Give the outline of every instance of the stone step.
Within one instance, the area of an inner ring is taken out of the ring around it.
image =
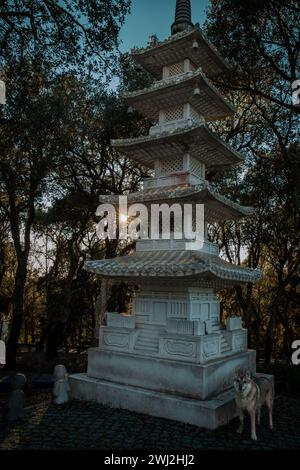
[[[143,324],[145,325],[137,325],[137,329],[141,332],[148,334],[158,334],[165,330],[164,329],[163,327],[151,326],[147,325]]]
[[[159,349],[158,346],[154,345],[149,345],[141,343],[136,343],[134,350],[139,351],[145,351],[158,352]]]
[[[142,328],[138,328],[139,336],[142,336],[157,337],[157,339],[162,332],[162,331],[155,329],[157,330],[150,330]]]
[[[140,331],[142,331],[148,333],[157,333],[164,332],[165,330],[165,326],[157,325],[153,325],[145,323],[139,322],[136,323],[136,328]]]
[[[137,339],[137,342],[145,344],[155,344],[159,342],[155,340],[155,339],[143,336]]]
[[[153,338],[149,338],[148,336],[139,336],[137,340],[137,342],[141,343],[145,343],[154,344],[158,343],[158,337],[157,339]]]
[[[154,339],[142,336],[140,336],[137,338],[137,342],[147,343],[151,344],[155,344],[159,341]]]
[[[140,331],[135,345],[134,349],[141,351],[156,352],[158,352],[159,348],[159,333],[157,329],[145,328],[139,328]]]
[[[222,336],[221,343],[222,344],[228,345],[228,344],[225,338]]]
[[[224,336],[222,334],[221,343],[221,352],[224,353],[230,351],[230,349],[231,349]]]
[[[220,331],[221,330],[221,326],[219,325],[212,325],[211,329],[213,330],[211,331]]]
[[[156,353],[158,352],[158,348],[154,347],[146,346],[147,345],[136,344],[134,350],[137,351],[144,351],[149,352]]]
[[[138,336],[140,337],[153,338],[158,338],[160,333],[156,332],[151,333],[143,330],[139,330],[139,332]]]

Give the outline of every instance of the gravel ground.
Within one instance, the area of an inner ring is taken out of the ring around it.
[[[151,450],[172,451],[200,449],[240,449],[244,450],[265,449],[300,449],[300,399],[284,396],[280,396],[275,399],[274,420],[274,431],[269,430],[267,423],[267,414],[264,408],[262,415],[262,425],[257,429],[258,441],[253,443],[250,438],[250,424],[247,418],[243,435],[236,434],[238,419],[215,431],[210,431],[172,421],[134,413],[128,411],[111,409],[94,403],[80,402],[74,401],[59,407],[48,401],[33,406],[26,410],[26,417],[20,422],[9,426],[2,423],[0,427],[0,450],[18,449],[51,450],[69,450],[73,449],[82,450],[91,449],[114,450],[136,450],[140,449]]]

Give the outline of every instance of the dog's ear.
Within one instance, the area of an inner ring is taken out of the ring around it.
[[[251,378],[251,373],[250,369],[246,369],[245,374],[246,377],[249,381]]]

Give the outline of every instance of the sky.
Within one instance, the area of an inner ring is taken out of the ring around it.
[[[170,34],[171,25],[174,21],[176,0],[132,0],[131,14],[127,15],[125,23],[121,31],[120,38],[122,42],[120,49],[123,53],[129,51],[135,46],[140,47],[147,45],[149,36],[156,34],[160,40],[166,39]],[[207,7],[210,0],[191,0],[192,8],[192,19],[193,23],[199,22],[202,27],[205,20]]]

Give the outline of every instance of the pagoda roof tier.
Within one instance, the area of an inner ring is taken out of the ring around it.
[[[232,220],[251,215],[253,209],[249,207],[245,207],[238,204],[221,195],[212,188],[208,182],[203,180],[201,183],[194,185],[186,183],[169,186],[160,186],[148,189],[145,189],[135,193],[128,194],[127,197],[128,204],[142,203],[146,205],[153,204],[161,204],[170,202],[170,204],[178,203],[182,205],[188,203],[192,203],[204,204],[205,208],[205,217],[208,222],[212,222],[226,220]],[[109,203],[114,205],[118,205],[119,199],[119,195],[106,195],[99,198],[102,203]]]
[[[221,56],[218,51],[207,38],[198,25],[194,29],[181,32],[170,37],[154,46],[152,46],[142,49],[134,49],[131,51],[134,61],[141,66],[157,79],[160,79],[162,75],[162,68],[169,65],[180,62],[187,58],[191,60],[196,67],[201,67],[206,75],[211,78],[230,71],[230,66]]]
[[[225,167],[229,165],[240,163],[244,160],[242,156],[211,131],[205,124],[197,124],[176,129],[172,131],[168,131],[158,134],[149,135],[131,139],[112,140],[112,144],[116,149],[132,159],[150,168],[154,169],[154,161],[158,159],[165,160],[181,157],[188,153],[194,158],[206,165],[206,169]]]
[[[152,86],[144,89],[131,92],[124,93],[124,97],[133,108],[154,121],[158,119],[159,111],[165,109],[189,103],[194,107],[196,111],[208,121],[213,120],[222,119],[230,115],[235,114],[236,110],[221,94],[200,69],[194,71],[190,71],[183,74],[155,82]],[[198,89],[197,93],[194,92]]]
[[[166,278],[170,279],[179,278],[185,278],[203,280],[219,280],[226,281],[230,284],[237,284],[257,281],[260,277],[260,271],[247,268],[231,264],[220,258],[218,256],[205,254],[198,251],[173,250],[175,251],[141,252],[136,252],[130,255],[116,258],[86,262],[84,267],[88,271],[104,277],[108,277],[118,279],[138,279],[149,278]]]

